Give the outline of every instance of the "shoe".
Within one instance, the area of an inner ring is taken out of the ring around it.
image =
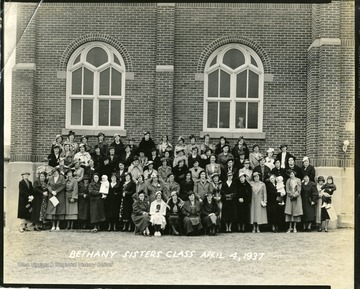
[[[253,228],[252,233],[256,233],[255,228],[254,230]]]
[[[256,231],[258,233],[260,233],[260,229],[258,227]]]
[[[328,229],[324,229],[324,230],[327,234],[328,230]]]
[[[295,233],[297,233],[297,229],[295,227],[293,231]]]
[[[50,231],[55,231],[55,227],[52,227]]]
[[[59,231],[61,229],[58,227],[56,227],[56,231]]]
[[[161,232],[159,230],[158,234],[159,238],[161,236]]]
[[[293,230],[294,229],[289,229],[288,228],[287,233],[291,233]]]
[[[19,230],[21,233],[25,232],[25,230],[26,229],[22,228]]]

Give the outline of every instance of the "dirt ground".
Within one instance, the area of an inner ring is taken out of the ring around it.
[[[31,232],[4,232],[4,283],[38,284],[42,283],[53,284],[168,284],[255,285],[331,285],[333,289],[346,289],[353,288],[354,229],[335,229],[328,233],[318,232],[290,234],[282,233],[243,233],[221,234],[215,237],[204,236],[188,237],[180,236],[145,237],[123,232],[99,232],[95,234],[88,231]]]

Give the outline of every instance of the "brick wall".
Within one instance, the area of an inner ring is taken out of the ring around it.
[[[134,79],[126,79],[125,112],[125,127],[128,137],[134,137],[140,142],[143,130],[151,130],[155,141],[159,140],[160,134],[167,133],[174,142],[179,135],[199,135],[203,128],[203,81],[195,79],[195,74],[200,72],[205,62],[204,56],[211,54],[217,40],[224,44],[235,40],[252,47],[264,61],[265,73],[273,75],[273,81],[264,83],[264,109],[263,130],[266,134],[266,140],[246,139],[250,146],[256,143],[264,150],[269,147],[278,148],[280,143],[287,142],[292,153],[299,157],[307,154],[312,158],[326,159],[336,157],[336,166],[341,156],[340,143],[346,138],[353,141],[353,132],[344,131],[345,123],[353,121],[352,109],[353,97],[353,68],[351,43],[353,34],[349,33],[353,24],[353,3],[349,1],[334,1],[327,5],[293,4],[186,3],[179,3],[174,6],[164,6],[153,3],[44,3],[39,9],[33,23],[17,47],[17,63],[37,62],[32,91],[27,95],[33,99],[33,148],[25,147],[16,129],[12,135],[12,160],[24,160],[23,151],[31,151],[36,160],[49,153],[49,148],[53,139],[65,126],[66,80],[58,77],[58,71],[63,70],[70,53],[85,35],[95,35],[94,40],[107,41],[113,45],[118,44],[127,64],[126,71],[134,73]],[[21,117],[17,110],[27,87],[17,80],[20,75],[14,75],[13,124],[31,121]],[[308,50],[312,42],[319,37],[336,38],[340,37],[345,40],[340,47],[324,47]],[[31,4],[19,5],[18,35],[36,7]],[[325,100],[332,103],[336,111],[325,120],[319,119],[317,112],[327,108]],[[156,65],[174,65],[174,72],[156,72]],[[318,133],[330,129],[336,134],[333,138]],[[325,144],[317,145],[324,136],[328,140]],[[94,135],[89,142],[95,142]]]

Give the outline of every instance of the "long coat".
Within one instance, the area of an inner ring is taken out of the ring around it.
[[[42,184],[39,179],[34,182],[33,188],[33,192],[34,200],[33,199],[32,204],[31,221],[34,223],[36,223],[43,220],[44,211],[46,215],[46,213],[47,197],[47,196],[44,195],[44,192],[47,192],[47,183],[45,180]]]
[[[212,191],[212,187],[211,183],[207,180],[204,182],[203,182],[200,180],[198,180],[198,181],[194,183],[194,192],[197,199],[202,199],[202,201],[205,197],[205,194],[211,191]]]
[[[207,198],[205,198],[202,205],[201,209],[201,213],[202,223],[205,227],[209,227],[213,225],[213,223],[210,217],[209,218],[209,214],[214,213],[216,216],[217,217],[216,222],[216,226],[220,227],[220,219],[219,217],[220,211],[216,201],[213,199],[212,198],[211,203],[209,203]]]
[[[318,195],[318,193],[315,182],[309,181],[306,185],[303,181],[302,185],[301,194],[303,210],[303,221],[306,222],[311,222],[315,221],[316,210],[316,206]],[[311,202],[314,202],[314,205],[311,205]]]
[[[116,182],[114,186],[110,183],[109,188],[109,192],[105,200],[105,205],[106,219],[111,222],[115,222],[119,220],[119,215],[122,196],[122,187],[120,183]]]
[[[285,208],[285,214],[294,217],[298,217],[302,215],[303,215],[302,203],[301,194],[301,181],[299,178],[295,178],[293,182],[290,178],[286,181],[286,192],[287,194]]]
[[[201,202],[195,199],[194,202],[194,206],[192,206],[190,200],[184,202],[184,204],[182,208],[182,213],[184,216],[183,221],[185,234],[188,234],[196,230],[198,230],[202,229],[201,218],[200,219],[201,207]]]
[[[90,207],[89,184],[85,186],[83,182],[80,182],[78,185],[78,219],[81,220],[86,221],[90,219]]]
[[[141,232],[145,229],[150,225],[150,218],[149,214],[150,206],[148,200],[140,201],[141,200],[136,200],[133,204],[133,211],[131,217],[137,229]]]
[[[76,220],[78,216],[78,206],[77,202],[78,198],[78,182],[73,177],[71,180],[67,180],[66,182],[65,189],[66,190],[65,197],[66,206],[64,207],[66,208],[65,212],[65,219],[70,220]],[[70,200],[72,198],[76,201],[72,203],[71,204]]]
[[[134,182],[131,180],[130,182],[126,183],[123,184],[122,193],[123,191],[122,203],[123,201],[121,216],[122,220],[127,221],[129,221],[131,218],[133,202],[133,198],[132,197],[136,190],[136,186]]]
[[[222,214],[221,218],[222,222],[236,222],[237,220],[237,213],[235,197],[237,192],[237,182],[233,179],[229,187],[229,185],[227,181],[222,183],[221,195],[222,205]]]
[[[243,224],[248,224],[250,221],[250,207],[252,196],[252,189],[250,184],[246,181],[243,183],[239,181],[238,182],[237,186],[238,188],[235,197],[236,208],[237,212],[237,218],[238,223]],[[239,198],[243,198],[243,202],[240,202]]]
[[[32,182],[28,180],[28,185],[27,185],[25,180],[24,179],[19,182],[19,189],[18,210],[18,218],[23,219],[30,220],[31,216],[31,205],[28,200],[29,196],[33,195],[33,189]]]
[[[284,219],[284,206],[280,206],[278,203],[277,198],[281,194],[276,190],[276,185],[272,183],[269,181],[266,182],[267,194],[267,207],[268,221],[269,223],[274,225],[278,225],[282,223]]]
[[[261,202],[267,202],[267,194],[266,187],[264,183],[260,181],[256,182],[251,182],[252,190],[252,195],[250,211],[250,224],[257,223],[258,225],[263,224],[267,224],[268,220],[267,219],[267,209],[261,205]]]
[[[58,179],[55,183],[54,176],[51,176],[48,180],[48,189],[49,193],[48,204],[46,214],[47,219],[54,219],[61,220],[65,219],[66,208],[65,197],[65,183],[66,181],[64,176],[60,175],[59,175]],[[56,191],[56,197],[60,203],[55,207],[54,206],[50,200],[50,199],[53,195],[52,196],[52,191]]]
[[[97,223],[104,221],[105,221],[105,217],[104,200],[102,197],[102,194],[98,191],[100,191],[100,186],[101,186],[100,182],[94,183],[96,182],[91,182],[89,186],[90,204],[90,221],[92,224]]]

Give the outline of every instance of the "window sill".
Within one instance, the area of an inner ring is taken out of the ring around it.
[[[223,136],[230,139],[236,139],[242,136],[246,139],[265,139],[266,137],[266,133],[262,132],[225,132],[205,131],[201,131],[200,133],[200,137],[202,137],[206,134],[209,134],[211,138],[218,138],[222,136]]]
[[[101,132],[105,134],[107,136],[112,136],[116,133],[123,137],[126,137],[127,133],[127,131],[125,130],[107,129],[109,130],[101,129],[69,129],[63,128],[62,131],[62,135],[66,135],[68,134],[70,130],[74,131],[76,135],[83,135],[92,136],[96,136]]]

